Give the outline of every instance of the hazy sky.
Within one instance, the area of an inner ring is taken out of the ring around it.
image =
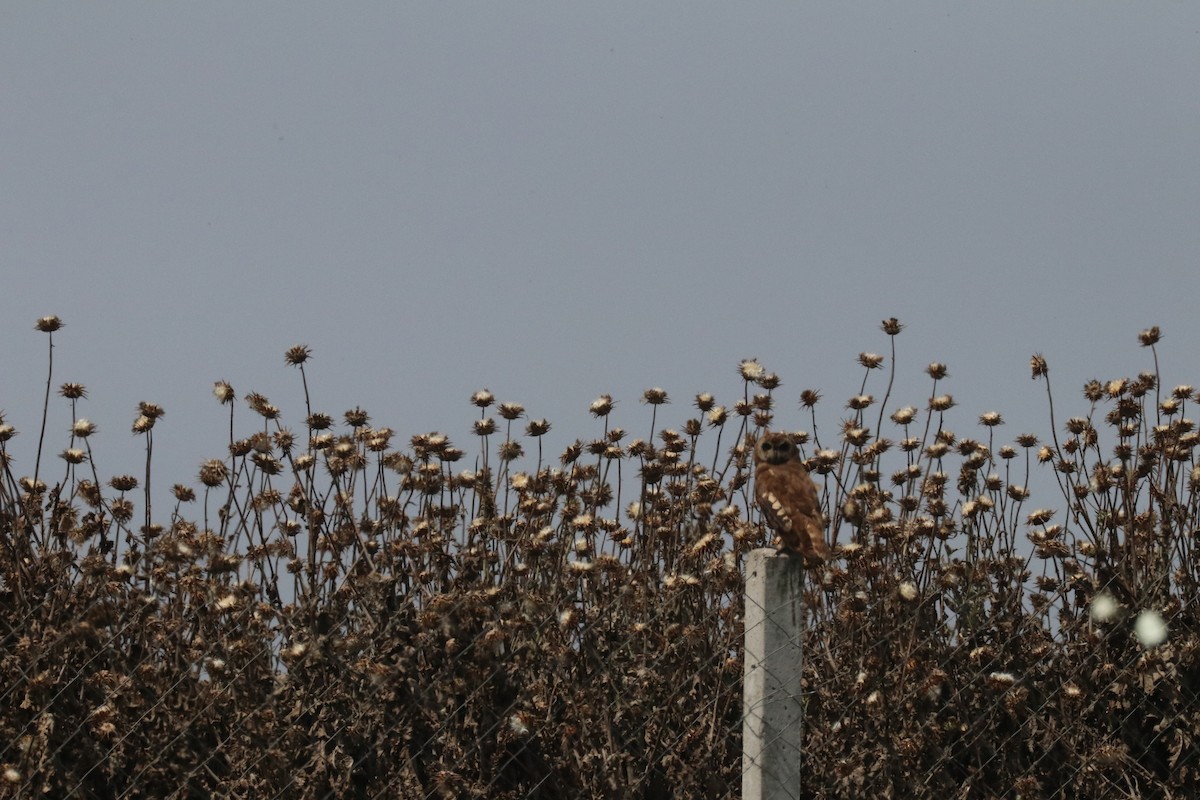
[[[193,479],[202,458],[223,455],[227,417],[210,393],[216,379],[268,395],[295,425],[303,418],[300,375],[282,362],[285,348],[303,342],[315,351],[309,375],[315,407],[337,415],[357,404],[403,435],[438,429],[471,451],[469,394],[483,386],[553,422],[555,442],[598,433],[586,407],[602,391],[620,400],[614,421],[636,431],[649,424],[639,394],[659,384],[675,398],[663,419],[680,425],[697,390],[731,403],[740,391],[737,361],[753,355],[782,377],[780,425],[808,427],[795,402],[802,388],[823,390],[823,422],[832,430],[862,378],[856,354],[888,348],[878,321],[895,315],[908,327],[898,340],[902,380],[891,406],[925,403],[929,390],[921,368],[932,359],[949,363],[961,434],[987,409],[1005,413],[1009,438],[1026,429],[1046,434],[1043,387],[1029,380],[1029,355],[1048,357],[1062,415],[1082,409],[1081,382],[1135,373],[1151,364],[1136,333],[1157,323],[1167,382],[1200,382],[1200,5],[1192,3],[651,3],[155,2],[5,4],[0,14],[0,406],[19,431],[17,473],[31,472],[46,366],[46,336],[32,329],[37,316],[59,314],[54,380],[86,383],[101,476],[141,469],[130,427],[141,399],[167,408],[154,434],[159,484]],[[69,411],[56,401],[47,438],[52,454],[66,446]]]

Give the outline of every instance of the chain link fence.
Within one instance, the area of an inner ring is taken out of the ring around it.
[[[480,391],[475,396],[477,447],[459,449],[442,434],[417,435],[397,447],[394,434],[355,408],[338,420],[309,408],[295,434],[267,398],[251,393],[249,421],[236,418],[233,388],[218,383],[216,395],[246,432],[200,470],[198,487],[175,486],[175,508],[150,513],[150,476],[100,476],[84,419],[52,469],[39,453],[34,476],[19,477],[11,470],[14,428],[0,420],[0,677],[0,795],[90,797],[737,798],[742,780],[744,561],[750,550],[770,543],[752,507],[749,437],[773,424],[779,378],[747,360],[739,397],[727,407],[702,394],[677,428],[663,426],[667,393],[647,390],[648,436],[638,439],[615,425],[607,395],[590,406],[598,433],[544,458],[549,423]],[[1192,556],[1198,502],[1190,385],[1165,390],[1154,373],[1085,388],[1087,412],[1050,427],[1049,438],[1001,439],[999,414],[969,420],[977,439],[952,433],[949,396],[937,393],[945,369],[934,363],[932,398],[919,409],[859,393],[833,442],[798,435],[835,532],[836,558],[804,579],[802,797],[1187,797],[1197,766],[1196,568]],[[150,447],[161,409],[144,403],[133,426]],[[1058,500],[1031,507],[1038,475]],[[303,371],[308,349],[292,348],[287,361]],[[816,429],[817,394],[800,398]],[[886,360],[864,352],[867,377]],[[60,389],[74,411],[82,386]],[[1035,358],[1033,372],[1049,386],[1047,365]]]

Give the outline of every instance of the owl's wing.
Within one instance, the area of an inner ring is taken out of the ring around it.
[[[756,499],[769,527],[776,531],[788,549],[799,551],[808,559],[824,560],[828,558],[828,548],[825,543],[819,498],[815,486],[804,470],[772,470],[756,477]]]

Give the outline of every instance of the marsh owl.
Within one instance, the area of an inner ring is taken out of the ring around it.
[[[768,526],[779,536],[786,550],[801,553],[807,565],[812,566],[829,559],[829,549],[825,541],[823,519],[816,487],[802,463],[797,445],[788,434],[766,432],[755,442],[755,498]]]

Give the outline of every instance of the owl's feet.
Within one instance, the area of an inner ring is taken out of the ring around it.
[[[802,558],[806,569],[815,569],[824,565],[827,560],[826,554],[815,551],[804,551],[787,547],[786,545],[780,544],[777,548],[777,553],[792,558]]]

